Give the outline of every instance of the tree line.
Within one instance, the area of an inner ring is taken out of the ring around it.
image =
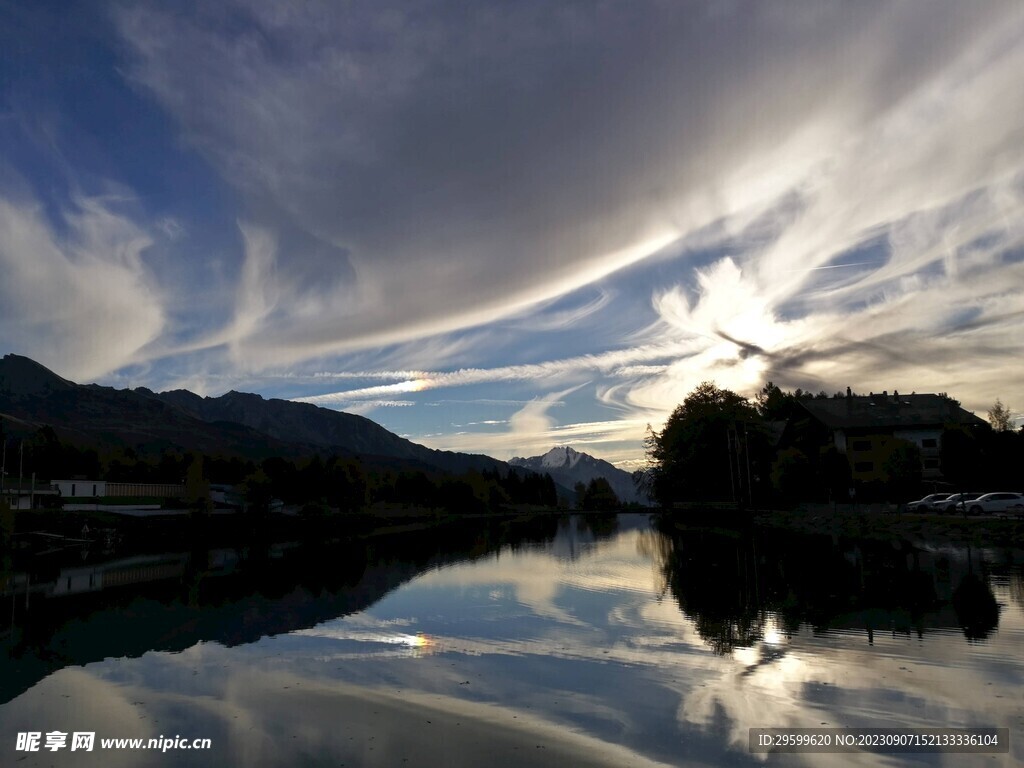
[[[19,441],[5,439],[0,421],[0,440],[7,445],[6,477],[8,486],[22,471],[25,483],[34,472],[38,488],[53,480],[77,477],[102,478],[109,482],[184,484],[187,505],[210,509],[210,481],[234,487],[248,509],[266,512],[275,499],[313,515],[360,511],[377,504],[396,504],[463,512],[478,512],[513,505],[554,507],[559,505],[556,486],[550,475],[516,469],[472,471],[457,475],[423,469],[382,466],[351,456],[317,454],[301,458],[273,457],[258,461],[233,455],[207,454],[170,448],[143,452],[126,446],[108,448],[77,445],[62,439],[48,425]]]

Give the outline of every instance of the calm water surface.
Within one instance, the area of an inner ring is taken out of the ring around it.
[[[646,515],[550,518],[327,545],[253,545],[178,553],[106,554],[9,567],[0,596],[0,765],[255,765],[394,766],[609,765],[1024,765],[1024,552],[702,531],[658,531]],[[1009,755],[751,755],[746,747],[749,727],[822,726],[993,726],[1010,728]],[[96,738],[210,738],[210,751],[64,751],[16,752],[18,731],[96,732]]]

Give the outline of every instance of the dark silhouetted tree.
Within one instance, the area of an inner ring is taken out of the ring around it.
[[[576,508],[581,510],[585,508],[584,506],[586,501],[586,486],[582,481],[578,481],[574,485],[573,489],[576,496]]]
[[[273,497],[271,480],[261,467],[245,478],[240,488],[248,513],[255,517],[262,517],[269,514],[271,501]]]
[[[882,470],[885,477],[886,488],[890,499],[902,502],[917,497],[921,491],[922,469],[921,452],[917,445],[906,440],[896,439],[888,444],[882,464]]]
[[[452,513],[478,513],[486,510],[486,502],[475,494],[473,483],[464,478],[444,478],[438,490],[438,499],[441,506]]]
[[[585,488],[582,483],[576,483],[577,501],[577,506],[581,509],[599,511],[609,511],[617,509],[621,506],[618,498],[608,481],[603,477],[598,477],[590,480]]]
[[[642,500],[650,500],[652,497],[652,491],[653,475],[649,468],[635,470],[631,475],[634,488]]]
[[[756,406],[760,415],[767,421],[784,421],[791,416],[795,398],[790,394],[783,391],[773,383],[768,381],[755,397]]]
[[[832,444],[822,450],[820,464],[823,484],[829,495],[830,500],[834,503],[848,498],[848,491],[852,483],[852,474],[848,458]]]
[[[343,512],[351,512],[360,510],[366,505],[368,498],[368,485],[365,473],[359,463],[353,460],[338,460],[334,459],[328,466],[329,479],[327,500],[330,506],[338,509]]]
[[[997,432],[1009,431],[1011,428],[1011,419],[1012,415],[1009,409],[997,398],[993,406],[988,412],[988,420],[993,430]]]
[[[15,512],[7,502],[5,498],[0,498],[0,552],[6,557],[11,538],[15,531]],[[0,585],[4,581],[0,579]]]
[[[772,465],[771,477],[773,488],[783,500],[793,502],[810,497],[809,489],[816,483],[810,462],[803,452],[795,448],[788,448],[780,451]]]
[[[967,491],[979,481],[983,465],[983,455],[977,439],[971,432],[962,428],[951,428],[944,431],[941,439],[940,460],[943,475],[962,491]]]
[[[211,512],[213,507],[210,495],[210,484],[205,478],[203,468],[203,457],[199,454],[194,454],[185,476],[185,500],[189,509],[196,513],[207,514]]]
[[[756,423],[759,419],[757,412],[746,399],[731,391],[719,388],[710,382],[703,382],[673,412],[660,433],[652,433],[648,445],[648,457],[653,477],[654,497],[664,505],[679,500],[719,500],[733,498],[736,480],[741,476],[734,449],[738,423]]]

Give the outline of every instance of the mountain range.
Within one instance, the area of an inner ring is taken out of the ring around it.
[[[30,432],[48,424],[59,436],[74,443],[132,448],[138,452],[151,454],[170,449],[240,456],[257,460],[272,456],[296,457],[313,453],[331,453],[356,456],[390,466],[457,473],[504,468],[508,465],[489,456],[434,450],[402,438],[365,417],[293,402],[233,391],[216,398],[202,397],[186,390],[157,393],[145,388],[117,389],[96,385],[81,385],[62,378],[28,357],[9,354],[0,359],[0,410],[8,432]]]
[[[550,474],[555,483],[572,489],[578,481],[586,484],[597,477],[605,477],[621,502],[645,502],[638,493],[635,487],[632,475],[616,467],[608,462],[577,451],[567,445],[553,448],[543,455],[527,458],[516,457],[510,460],[509,464],[536,472]]]
[[[630,475],[607,462],[567,447],[556,447],[542,456],[512,459],[508,464],[485,455],[439,451],[414,443],[361,416],[279,399],[265,399],[259,395],[232,391],[218,397],[204,397],[183,389],[157,393],[147,388],[119,389],[92,384],[80,385],[63,378],[29,358],[8,353],[0,361],[0,414],[6,434],[30,435],[46,424],[61,438],[79,445],[132,448],[136,453],[153,455],[165,450],[198,451],[207,454],[235,455],[254,460],[275,456],[295,458],[314,453],[354,456],[378,466],[459,474],[472,470],[506,470],[510,466],[553,476],[561,497],[572,500],[574,484],[604,476],[622,502],[640,501]]]

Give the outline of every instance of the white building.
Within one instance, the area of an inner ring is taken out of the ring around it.
[[[96,480],[74,479],[76,480],[58,480],[52,481],[51,486],[58,491],[63,498],[86,497],[90,498],[94,497],[107,496],[107,485],[106,481]]]

